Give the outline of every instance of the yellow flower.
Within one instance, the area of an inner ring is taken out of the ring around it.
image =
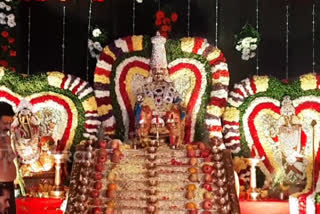
[[[191,53],[193,49],[194,45],[194,38],[186,37],[184,38],[182,38],[181,41],[181,47],[182,51]]]
[[[267,76],[253,76],[254,81],[256,86],[256,93],[263,92],[267,90],[268,89],[268,85],[269,77]]]
[[[236,157],[233,159],[233,163],[235,171],[238,173],[242,170],[246,169],[247,167],[247,165],[244,159],[240,157]]]
[[[99,115],[103,115],[107,114],[111,109],[112,111],[112,107],[109,103],[108,105],[102,105],[98,107],[98,113]]]
[[[216,50],[215,48],[213,52],[212,50],[212,52],[208,54],[207,59],[209,61],[210,61],[220,56],[221,51],[220,50],[216,48]]]
[[[106,46],[103,51],[104,51],[104,53],[112,58],[114,59],[112,60],[116,60],[116,57],[114,53],[110,50],[108,46]]]
[[[143,37],[142,35],[138,36],[134,35],[133,37],[132,35],[133,50],[136,51],[141,51],[143,48]]]
[[[48,77],[47,77],[49,85],[59,88],[60,88],[60,86],[65,75],[64,74],[60,72],[55,71],[53,72],[47,72]]]
[[[208,113],[212,115],[218,116],[219,117],[221,116],[224,109],[217,106],[211,105],[210,104],[207,108],[207,113]]]
[[[5,74],[4,67],[1,66],[0,69],[0,81],[2,78]]]
[[[300,76],[301,88],[304,90],[309,90],[316,89],[317,85],[317,80],[315,75],[313,74],[307,74]]]
[[[240,113],[238,109],[234,107],[227,107],[225,110],[224,114],[223,115],[224,120],[229,121],[234,121],[238,122],[239,120],[239,115]]]
[[[84,101],[83,101],[82,105],[83,105],[85,111],[93,111],[97,110],[97,106],[96,101],[94,96],[90,97]]]

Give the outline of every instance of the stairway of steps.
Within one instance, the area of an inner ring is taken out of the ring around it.
[[[204,214],[227,213],[238,213],[233,204],[234,191],[229,192],[228,177],[225,167],[218,164],[219,169],[214,166],[213,156],[212,152],[205,156],[197,146],[186,146],[176,149],[171,149],[168,145],[164,144],[158,147],[152,144],[149,148],[137,149],[132,149],[128,147],[121,148],[117,151],[113,150],[97,149],[93,150],[88,162],[88,151],[84,153],[84,159],[73,166],[79,171],[72,173],[79,176],[78,182],[73,180],[70,188],[69,201],[67,209],[67,213],[76,213],[80,210],[90,214],[145,214]],[[101,158],[101,154],[106,155],[107,159]],[[79,188],[82,183],[86,191],[83,191],[83,186]],[[220,173],[218,178],[214,173]],[[209,170],[205,171],[204,166]],[[193,151],[189,152],[191,147]],[[108,152],[99,152],[103,150]]]

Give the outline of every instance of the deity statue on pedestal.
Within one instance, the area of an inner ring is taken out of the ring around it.
[[[281,115],[279,122],[279,134],[280,150],[282,154],[282,162],[284,169],[285,177],[284,182],[290,184],[299,185],[305,183],[306,174],[305,171],[306,166],[305,166],[302,148],[301,147],[301,123],[299,118],[295,114],[295,109],[289,96],[285,96],[282,102],[282,106],[280,111]]]
[[[165,47],[166,38],[162,37],[158,32],[157,35],[152,38],[152,54],[150,64],[151,73],[149,78],[145,79],[144,83],[136,90],[135,116],[137,129],[137,134],[140,144],[146,144],[150,139],[150,137],[156,135],[158,139],[160,136],[169,136],[170,145],[174,147],[181,145],[183,140],[183,131],[184,127],[183,124],[185,113],[185,109],[182,105],[182,99],[175,88],[174,84],[169,77],[167,66],[166,52]]]
[[[25,176],[29,176],[33,173],[48,171],[53,168],[54,164],[54,160],[49,151],[51,151],[55,149],[52,142],[44,142],[44,139],[41,139],[39,126],[40,122],[32,110],[32,106],[27,100],[22,100],[20,104],[16,110],[13,122],[11,125],[11,136],[15,151],[16,151],[20,165],[20,169],[23,177]]]

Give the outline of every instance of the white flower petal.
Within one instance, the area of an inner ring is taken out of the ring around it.
[[[256,50],[257,49],[257,45],[255,44],[251,44],[250,47],[251,50]]]
[[[100,29],[98,28],[97,28],[92,31],[92,35],[95,37],[99,37],[102,33]]]

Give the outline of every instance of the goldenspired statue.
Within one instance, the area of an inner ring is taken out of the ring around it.
[[[139,87],[136,93],[135,114],[137,130],[137,134],[140,142],[144,144],[146,140],[147,142],[151,133],[156,134],[169,134],[170,144],[175,147],[181,144],[183,139],[183,121],[185,114],[185,108],[181,106],[182,100],[168,74],[166,54],[165,45],[166,39],[158,34],[152,38],[152,54],[150,63],[151,73],[150,77],[146,79],[143,85]]]
[[[49,153],[49,148],[46,148],[46,145],[40,145],[44,142],[40,142],[39,127],[40,123],[38,119],[32,111],[32,106],[27,100],[22,100],[16,111],[13,122],[11,125],[11,136],[15,151],[17,152],[19,162],[21,166],[20,169],[23,176],[29,176],[35,172],[47,171],[51,169],[54,164],[54,160]],[[54,148],[50,148],[51,150]]]
[[[282,154],[283,162],[283,166],[285,170],[285,178],[284,182],[292,184],[303,184],[306,176],[305,173],[305,164],[303,161],[303,152],[301,148],[301,123],[299,119],[295,114],[295,109],[293,106],[289,96],[285,96],[282,102],[281,113],[281,117],[279,121],[279,135],[280,149]]]

